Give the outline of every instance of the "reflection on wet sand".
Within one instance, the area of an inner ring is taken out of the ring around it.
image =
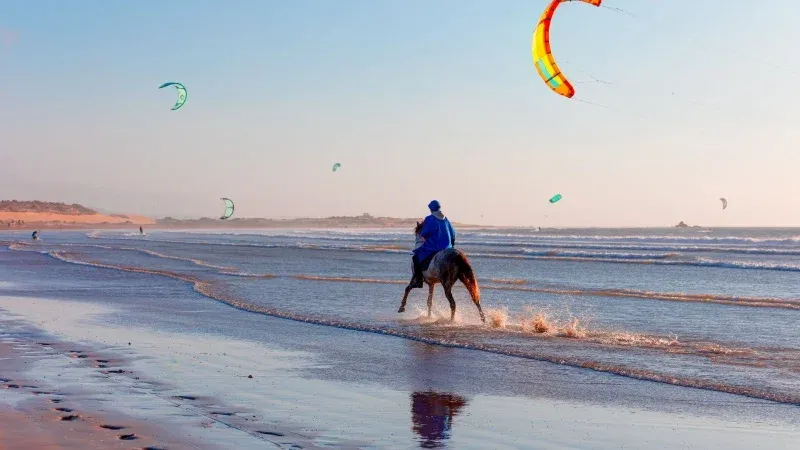
[[[412,429],[418,435],[421,448],[445,448],[445,440],[449,439],[453,419],[467,404],[467,400],[459,395],[433,392],[412,392],[411,399]]]

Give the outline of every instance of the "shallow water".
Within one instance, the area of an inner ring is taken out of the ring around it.
[[[22,236],[4,235],[11,250],[2,253],[4,280],[0,294],[93,299],[92,282],[104,281],[104,296],[113,288],[154,299],[146,304],[155,308],[170,298],[170,288],[154,280],[169,278],[185,281],[194,291],[241,310],[362,333],[389,335],[446,348],[462,348],[513,360],[539,360],[563,366],[589,369],[624,379],[636,379],[748,396],[791,405],[800,405],[800,230],[561,230],[555,231],[495,230],[461,231],[457,246],[469,255],[480,284],[489,324],[481,325],[467,292],[457,288],[457,322],[449,323],[449,309],[440,288],[435,295],[435,318],[428,320],[424,312],[425,293],[414,290],[406,314],[395,313],[410,270],[408,253],[412,238],[405,230],[153,231],[143,238],[124,231],[48,232],[39,243],[31,243]],[[194,326],[208,333],[225,327],[214,318],[198,312]],[[47,269],[47,285],[30,283],[30,275]],[[132,272],[154,281],[132,286],[125,275]],[[186,317],[160,318],[181,327]],[[522,371],[511,375],[526,383],[528,374]],[[584,393],[584,400],[598,394]],[[200,303],[193,310],[204,311]]]

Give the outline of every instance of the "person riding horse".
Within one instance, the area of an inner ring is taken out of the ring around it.
[[[435,255],[440,251],[451,248],[455,245],[455,239],[456,233],[449,220],[445,217],[441,211],[441,204],[436,200],[432,200],[428,206],[431,213],[424,219],[420,236],[425,241],[422,245],[414,249],[412,259],[414,271],[412,287],[417,288],[423,287],[423,277],[422,273]]]

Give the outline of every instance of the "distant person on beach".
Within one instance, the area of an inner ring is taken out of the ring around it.
[[[142,226],[139,227],[140,235],[143,235],[144,234]]]
[[[32,236],[32,240],[38,240],[38,231],[33,231]]]
[[[454,246],[456,233],[450,222],[441,211],[441,204],[436,200],[432,200],[428,206],[431,213],[424,219],[420,236],[424,240],[423,244],[414,249],[412,260],[414,268],[413,287],[418,288],[423,287],[423,278],[422,273],[426,268],[435,254],[442,250],[450,248]]]

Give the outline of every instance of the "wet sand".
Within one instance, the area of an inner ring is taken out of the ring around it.
[[[361,341],[362,347],[342,345],[349,355],[340,363],[356,370],[356,380],[344,381],[313,375],[331,365],[312,352],[285,350],[246,339],[247,333],[237,338],[124,325],[133,321],[134,311],[81,302],[7,297],[0,299],[0,330],[12,365],[0,364],[0,376],[15,379],[9,382],[37,387],[0,390],[0,402],[14,419],[27,421],[7,439],[23,439],[41,427],[47,430],[43,439],[59,435],[59,416],[40,409],[41,419],[27,411],[48,406],[37,399],[63,398],[80,417],[79,426],[53,448],[70,448],[70,436],[100,445],[116,445],[123,431],[98,428],[102,423],[120,424],[139,438],[135,445],[165,445],[169,448],[293,448],[408,448],[419,447],[496,448],[792,448],[800,436],[797,426],[759,423],[741,416],[741,421],[724,420],[700,413],[657,411],[616,405],[501,395],[469,395],[454,386],[448,392],[425,381],[427,371],[405,374],[396,370],[396,377],[414,376],[414,389],[397,389],[373,382],[381,371],[366,364],[374,358],[358,355],[375,348],[410,345],[416,359],[446,365],[449,358],[458,358],[457,365],[471,364],[476,352],[437,348],[386,337],[343,332]],[[317,327],[283,320],[248,316],[279,335],[291,334],[290,328],[301,328],[296,336],[309,336]],[[771,403],[713,394],[721,409],[744,408],[768,411]],[[218,304],[201,304],[182,313],[192,316],[219,315]],[[595,389],[620,389],[615,384],[630,384],[629,395],[642,395],[635,382],[620,380],[612,385],[597,384]],[[680,392],[677,388],[653,386],[660,390]],[[60,394],[34,394],[33,389]],[[576,384],[572,390],[587,389]],[[692,401],[675,398],[676,403]]]
[[[255,416],[241,412],[230,413],[213,399],[196,395],[169,395],[169,387],[131,369],[133,362],[130,353],[81,342],[68,342],[45,333],[30,322],[0,309],[0,450],[33,449],[172,449],[261,448],[265,446],[281,448],[314,448],[303,436],[287,437],[290,432],[258,423]]]
[[[0,328],[4,334],[0,347],[0,449],[129,449],[133,443],[138,448],[154,450],[164,448],[179,449],[197,449],[204,448],[187,436],[178,435],[152,423],[131,418],[120,412],[108,408],[96,399],[97,392],[81,387],[63,386],[49,373],[29,369],[35,362],[47,358],[88,357],[89,353],[62,342],[35,342],[10,336],[22,332],[30,336],[36,333],[26,329],[25,324],[0,319]],[[17,333],[7,333],[10,328]]]

